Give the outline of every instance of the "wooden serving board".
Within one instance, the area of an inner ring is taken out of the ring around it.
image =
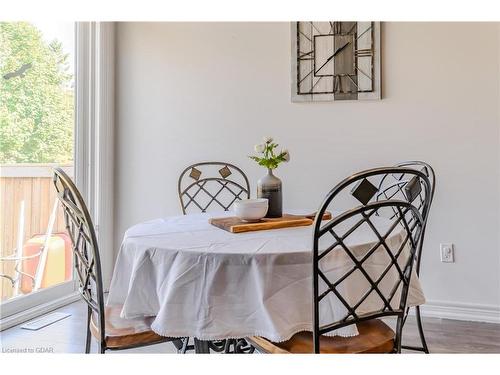
[[[264,218],[256,222],[246,222],[236,217],[214,218],[209,219],[209,223],[219,228],[232,233],[241,233],[245,232],[275,229],[304,226],[308,226],[313,223],[314,215],[304,216],[286,214],[280,218]],[[323,220],[327,220],[331,219],[331,214],[328,212],[323,215]]]

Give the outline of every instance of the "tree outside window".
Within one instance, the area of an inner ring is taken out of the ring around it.
[[[64,52],[61,42],[57,40],[49,42],[44,41],[42,33],[35,25],[25,22],[0,22],[0,163],[67,163],[73,161],[74,97],[73,76],[68,59],[68,54]]]

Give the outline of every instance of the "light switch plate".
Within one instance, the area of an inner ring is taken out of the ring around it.
[[[453,263],[454,261],[454,247],[452,243],[444,243],[440,245],[440,252],[441,262],[449,263]]]

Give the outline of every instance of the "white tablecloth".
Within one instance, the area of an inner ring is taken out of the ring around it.
[[[232,234],[208,224],[209,217],[221,217],[232,213],[212,214],[197,214],[153,220],[131,227],[125,234],[116,264],[108,298],[108,305],[122,304],[122,318],[155,316],[151,328],[158,334],[171,337],[196,337],[203,340],[245,337],[259,335],[274,341],[286,340],[299,331],[312,330],[312,226]],[[358,301],[367,289],[368,283],[357,271],[345,281],[344,291],[352,302]],[[361,256],[377,241],[368,230],[359,232],[345,242]],[[329,322],[342,318],[346,310],[333,296],[331,302],[322,305],[321,316]],[[407,303],[412,306],[422,304],[425,300],[418,278],[413,274]],[[342,251],[335,251],[328,272],[344,272],[353,266]],[[371,272],[380,274],[385,267],[387,255],[380,248],[380,257],[371,257],[364,267]],[[381,301],[373,292],[358,311],[381,307]],[[402,232],[396,232],[389,239],[390,247],[396,250],[402,240]],[[337,335],[348,336],[358,334],[354,325],[335,331]],[[383,279],[389,289],[394,283],[398,274],[392,271]],[[387,219],[373,218],[379,227],[388,228],[390,223]]]

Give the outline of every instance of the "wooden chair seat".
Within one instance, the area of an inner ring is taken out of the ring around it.
[[[122,309],[122,305],[115,305],[105,307],[105,334],[106,346],[111,349],[122,349],[126,347],[148,345],[172,340],[172,339],[158,335],[151,330],[150,325],[154,317],[150,317],[129,319],[120,318],[120,313]],[[97,315],[92,314],[90,329],[94,337],[100,340]]]
[[[344,353],[389,353],[393,351],[394,345],[395,332],[382,321],[377,319],[367,321],[358,323],[357,328],[360,334],[352,337],[328,336],[321,336],[320,341],[320,347],[321,353],[339,354]],[[285,354],[294,353],[313,353],[313,337],[311,332],[299,332],[293,336],[290,340],[278,343],[271,342],[261,337],[253,337],[246,339],[261,352],[276,354],[281,353]]]

